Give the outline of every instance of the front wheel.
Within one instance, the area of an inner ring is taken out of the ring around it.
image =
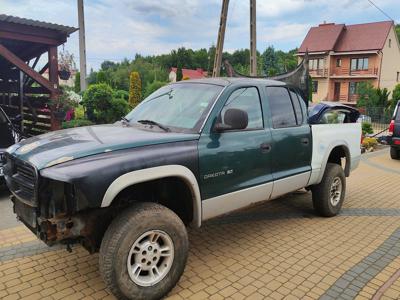
[[[346,183],[345,175],[343,170],[341,166],[337,164],[328,163],[326,167],[324,175],[321,182],[317,185],[313,187],[312,192],[312,197],[314,209],[322,216],[327,217],[331,217],[336,215],[339,213],[345,197]]]
[[[167,208],[155,203],[136,203],[130,207],[112,222],[106,232],[101,245],[99,259],[100,272],[107,286],[118,299],[159,299],[166,295],[177,283],[184,270],[188,253],[188,238],[186,228],[178,216]]]
[[[392,146],[390,149],[390,155],[392,159],[396,159],[396,160],[400,158],[399,153],[399,152],[398,148]]]

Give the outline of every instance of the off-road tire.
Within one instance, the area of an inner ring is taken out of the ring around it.
[[[396,160],[400,159],[399,151],[398,148],[394,147],[390,147],[390,154],[391,158]]]
[[[312,191],[312,196],[313,204],[314,208],[319,215],[326,217],[331,217],[336,215],[339,213],[345,197],[346,185],[346,180],[344,172],[341,166],[337,164],[332,163],[328,163],[325,170],[322,180],[318,185],[313,186]],[[335,205],[332,205],[330,191],[331,193],[331,187],[335,178],[339,178],[341,181],[341,193],[339,202]]]
[[[184,271],[188,254],[188,237],[186,229],[182,221],[174,212],[163,206],[155,203],[135,203],[116,218],[110,225],[105,234],[101,244],[99,256],[99,267],[102,277],[110,291],[119,299],[159,299],[166,295],[176,284]],[[136,284],[130,277],[128,273],[127,261],[130,250],[133,244],[141,235],[150,230],[161,230],[169,235],[174,245],[174,257],[171,268],[165,277],[159,282],[152,286],[141,286]]]

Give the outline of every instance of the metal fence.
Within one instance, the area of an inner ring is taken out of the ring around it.
[[[362,122],[371,123],[374,131],[374,135],[383,136],[387,135],[390,122],[392,118],[393,112],[388,109],[384,107],[370,107],[366,108],[360,108],[361,118]]]

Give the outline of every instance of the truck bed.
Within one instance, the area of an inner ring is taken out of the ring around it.
[[[312,170],[308,185],[318,184],[322,179],[326,164],[332,149],[339,145],[346,145],[349,152],[350,162],[345,163],[350,163],[348,173],[358,167],[361,156],[361,150],[360,146],[361,136],[361,123],[344,123],[342,124],[319,124],[311,125],[313,145],[311,165]]]

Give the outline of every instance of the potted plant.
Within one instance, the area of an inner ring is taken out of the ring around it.
[[[64,121],[66,117],[68,112],[72,110],[78,105],[81,100],[81,97],[73,91],[67,90],[63,87],[61,87],[60,90],[61,92],[57,98],[53,99],[51,99],[48,103],[49,107],[51,108],[52,114],[56,120],[61,121],[59,122]]]
[[[59,69],[58,73],[61,80],[67,80],[70,78],[72,70],[74,70],[76,66],[75,65],[74,57],[73,54],[68,52],[69,51],[65,51],[60,53],[59,58]]]

